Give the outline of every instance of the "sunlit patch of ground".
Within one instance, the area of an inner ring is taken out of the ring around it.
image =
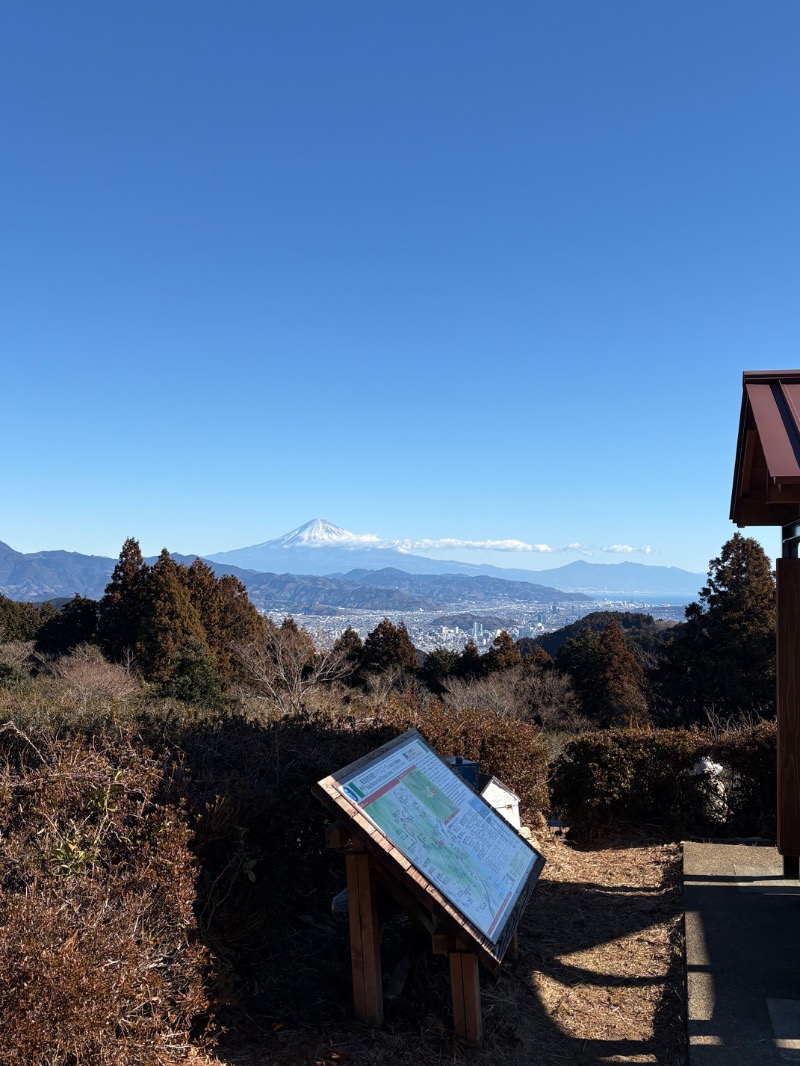
[[[562,1039],[553,1038],[551,1062],[685,1063],[679,859],[679,849],[674,845],[644,845],[581,851],[562,845],[544,845],[550,860],[536,903],[525,919],[525,947],[535,958],[531,982],[538,1001],[538,1027],[546,1028],[546,1018]]]

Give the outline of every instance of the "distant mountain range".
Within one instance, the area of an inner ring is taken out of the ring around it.
[[[216,562],[262,572],[327,575],[341,573],[355,569],[380,569],[391,567],[415,574],[444,574],[448,573],[505,576],[501,568],[474,566],[453,561],[434,560],[370,542],[377,539],[355,534],[321,519],[314,519],[281,537],[248,547],[212,554],[207,557]]]
[[[0,541],[0,592],[12,599],[38,601],[60,597],[71,597],[76,593],[93,598],[99,598],[103,594],[116,560],[64,551],[47,551],[32,553],[20,553]]]
[[[474,577],[483,576],[515,582],[542,583],[565,592],[608,595],[636,593],[642,594],[696,597],[705,580],[705,574],[688,572],[679,568],[631,563],[602,564],[578,561],[556,568],[536,571],[466,563],[453,560],[436,560],[368,542],[378,539],[353,533],[322,519],[314,519],[281,537],[248,547],[212,554],[207,559],[263,572],[328,575],[348,574],[355,570],[379,570],[390,568],[409,574],[431,575],[458,574]]]
[[[217,574],[234,573],[247,587],[251,599],[260,610],[307,612],[329,608],[397,611],[428,610],[446,605],[496,606],[498,600],[528,604],[640,595],[695,598],[706,577],[676,568],[633,563],[601,564],[578,561],[553,569],[536,571],[435,560],[369,542],[378,538],[359,536],[317,518],[276,540],[205,557]],[[39,601],[78,594],[100,599],[117,560],[63,551],[21,553],[0,541],[0,593],[17,600]],[[174,556],[188,565],[197,556]]]
[[[546,580],[562,590],[585,592],[595,598],[619,593],[626,594],[685,596],[695,599],[707,579],[705,574],[689,572],[679,568],[629,562],[611,563],[591,563],[581,559],[560,567],[534,572],[539,579]]]
[[[342,576],[349,581],[378,588],[399,590],[414,595],[420,596],[439,604],[471,603],[481,607],[495,606],[499,600],[521,604],[588,601],[589,597],[582,593],[569,592],[529,582],[505,580],[493,577],[445,574],[441,575],[424,575],[410,574],[394,568],[386,568],[379,570],[353,570]]]

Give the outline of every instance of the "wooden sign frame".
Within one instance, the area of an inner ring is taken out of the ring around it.
[[[460,777],[456,780],[470,793],[470,804],[482,804],[481,817],[497,821],[491,825],[498,838],[505,834],[513,834],[519,847],[528,849],[533,857],[531,866],[524,881],[518,885],[516,899],[502,916],[495,936],[491,938],[484,932],[394,844],[382,830],[343,789],[343,785],[373,764],[378,764],[412,741],[418,741],[438,763],[437,773],[457,776],[451,766],[435,752],[416,729],[412,729],[318,782],[313,789],[314,794],[345,821],[354,837],[391,876],[442,923],[443,927],[455,937],[491,971],[495,971],[503,961],[523,912],[532,894],[545,863],[544,857]]]

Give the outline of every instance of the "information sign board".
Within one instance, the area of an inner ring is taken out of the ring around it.
[[[395,865],[398,874],[424,893],[431,909],[441,907],[475,945],[486,963],[497,965],[545,860],[519,833],[436,754],[415,729],[411,731],[318,783],[318,793],[351,818],[367,846],[380,858]]]

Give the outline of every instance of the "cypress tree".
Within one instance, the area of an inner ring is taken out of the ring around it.
[[[147,576],[144,621],[136,649],[139,668],[146,679],[159,682],[168,682],[185,647],[191,644],[197,654],[198,649],[208,649],[200,614],[192,602],[186,581],[182,579],[181,569],[165,548]]]
[[[584,715],[601,726],[639,724],[648,717],[644,672],[637,658],[627,643],[622,629],[617,621],[609,621],[601,632],[588,629],[564,643],[557,657],[558,668],[569,675],[580,698]]]
[[[144,562],[138,541],[133,538],[126,538],[117,563],[98,608],[98,638],[105,651],[112,659],[119,660],[132,653],[140,643],[145,612],[145,586],[149,568]]]
[[[521,665],[522,657],[512,638],[507,631],[502,630],[495,638],[490,649],[484,659],[484,667],[486,673],[507,669]]]
[[[361,657],[361,670],[363,674],[382,673],[390,669],[397,669],[405,673],[415,673],[418,665],[416,651],[404,623],[395,626],[386,617],[365,639]]]
[[[775,683],[775,582],[768,557],[758,542],[738,532],[723,545],[719,556],[710,561],[707,582],[700,592],[699,600],[686,607],[686,620],[666,647],[654,677],[661,717],[669,723],[686,724],[704,721],[709,712],[730,716],[742,714],[774,715]]]

